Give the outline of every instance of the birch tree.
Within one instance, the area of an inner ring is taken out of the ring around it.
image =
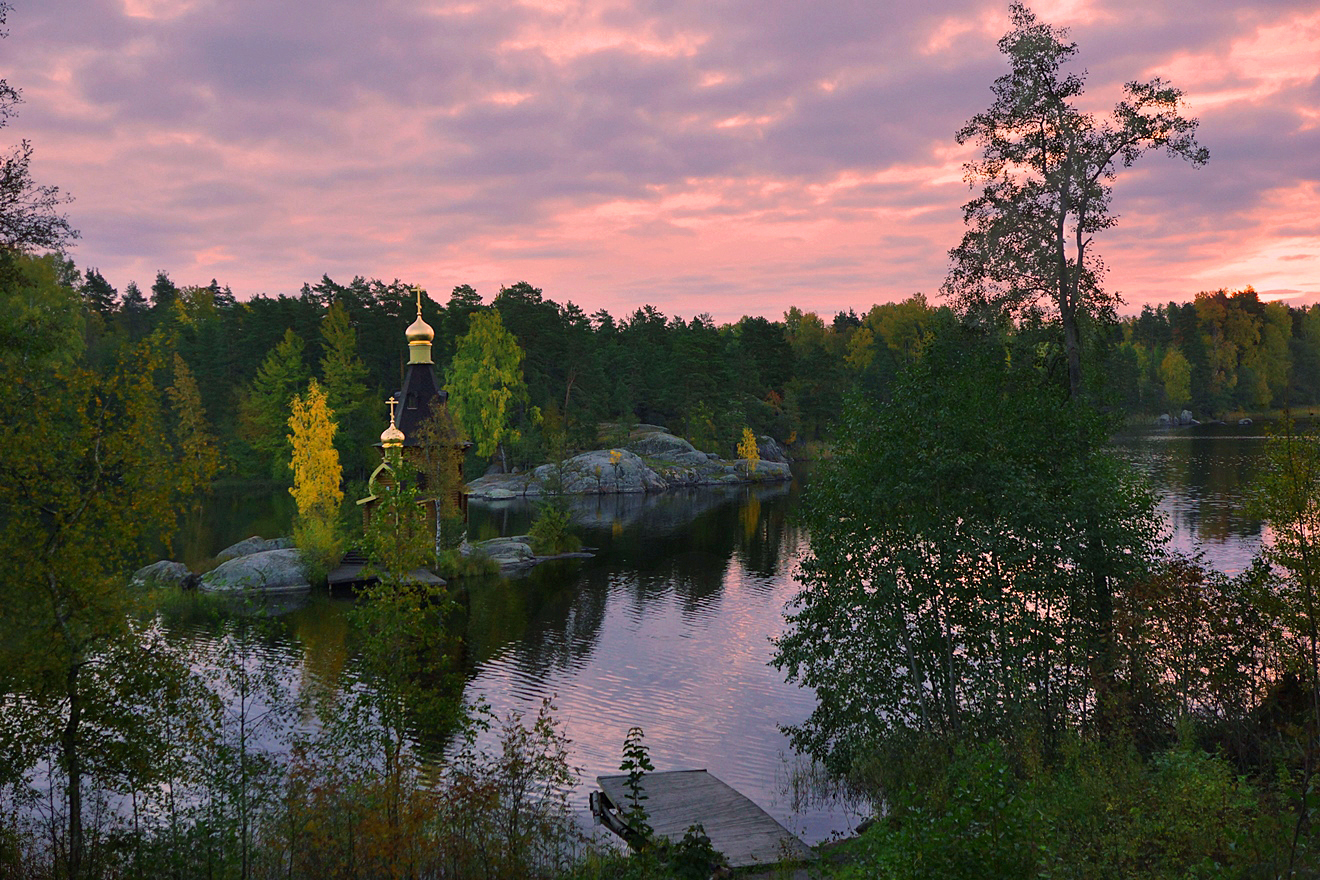
[[[971,119],[956,135],[958,144],[973,143],[981,148],[981,157],[964,165],[966,181],[982,193],[964,206],[965,233],[959,245],[950,251],[952,266],[943,290],[965,311],[992,310],[1019,313],[1045,305],[1060,321],[1068,367],[1070,396],[1078,398],[1082,383],[1080,324],[1086,316],[1108,315],[1120,299],[1102,287],[1105,265],[1092,246],[1094,237],[1118,222],[1110,207],[1113,183],[1120,168],[1128,168],[1147,151],[1157,148],[1201,166],[1210,155],[1195,139],[1198,120],[1182,115],[1183,93],[1160,78],[1126,83],[1123,96],[1107,119],[1099,119],[1075,106],[1084,89],[1084,74],[1066,73],[1062,66],[1078,51],[1075,43],[1067,42],[1067,31],[1039,22],[1027,6],[1015,1],[1010,8],[1013,29],[997,43],[1012,69],[993,83],[994,104]]]
[[[451,411],[466,434],[473,442],[479,455],[489,457],[499,451],[503,465],[507,471],[506,442],[518,439],[518,431],[511,425],[515,407],[526,402],[528,394],[522,371],[523,351],[512,334],[506,329],[498,310],[472,313],[469,332],[458,341],[456,352],[448,374],[447,387],[450,394]]]

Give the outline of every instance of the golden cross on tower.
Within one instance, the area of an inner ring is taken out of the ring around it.
[[[423,292],[420,286],[414,285],[412,289],[416,295],[417,307],[417,316],[420,320],[422,313],[422,294]]]
[[[392,395],[386,402],[389,407],[390,419],[390,423],[391,427],[396,427],[395,418],[395,408],[398,403],[397,399]]]

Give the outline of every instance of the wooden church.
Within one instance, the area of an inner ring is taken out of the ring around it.
[[[364,526],[369,522],[381,489],[395,484],[402,463],[410,466],[436,529],[438,547],[449,544],[444,533],[446,522],[466,518],[462,468],[463,456],[469,444],[461,441],[448,411],[448,394],[438,384],[432,354],[435,331],[421,317],[421,289],[414,288],[417,298],[417,317],[405,332],[408,348],[408,360],[401,389],[388,399],[390,425],[380,435],[381,462],[370,475],[368,496],[356,502],[363,508]]]

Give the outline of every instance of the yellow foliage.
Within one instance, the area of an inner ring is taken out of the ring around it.
[[[288,435],[293,451],[290,467],[294,473],[294,485],[289,491],[294,497],[301,517],[336,519],[343,493],[340,488],[341,470],[338,454],[333,444],[336,426],[325,395],[313,378],[306,394],[293,398],[288,424],[292,433]]]
[[[1191,368],[1190,363],[1178,348],[1171,346],[1168,350],[1159,367],[1159,375],[1164,385],[1167,401],[1171,407],[1177,407],[1190,401],[1190,390]]]
[[[288,436],[293,449],[290,467],[294,472],[294,484],[290,491],[299,509],[294,528],[294,542],[302,551],[309,578],[317,582],[338,563],[343,547],[338,525],[338,510],[344,494],[340,488],[341,470],[338,454],[333,444],[336,425],[325,394],[313,378],[306,394],[292,398],[288,423],[292,433]]]
[[[854,369],[860,371],[869,367],[874,360],[876,354],[874,345],[875,339],[875,333],[869,326],[863,325],[854,332],[847,345],[847,353],[844,358],[845,362]]]
[[[739,457],[748,461],[749,472],[755,472],[759,458],[759,452],[755,435],[749,427],[744,427],[741,441],[736,449]]]

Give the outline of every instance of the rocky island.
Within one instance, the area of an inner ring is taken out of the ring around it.
[[[541,496],[559,493],[572,495],[653,493],[669,489],[788,481],[792,478],[786,453],[771,437],[758,437],[758,459],[725,460],[715,454],[700,451],[686,440],[669,433],[661,426],[639,425],[632,430],[628,442],[621,447],[588,451],[558,463],[543,464],[525,473],[491,473],[470,482],[465,493],[473,499],[494,500]]]

